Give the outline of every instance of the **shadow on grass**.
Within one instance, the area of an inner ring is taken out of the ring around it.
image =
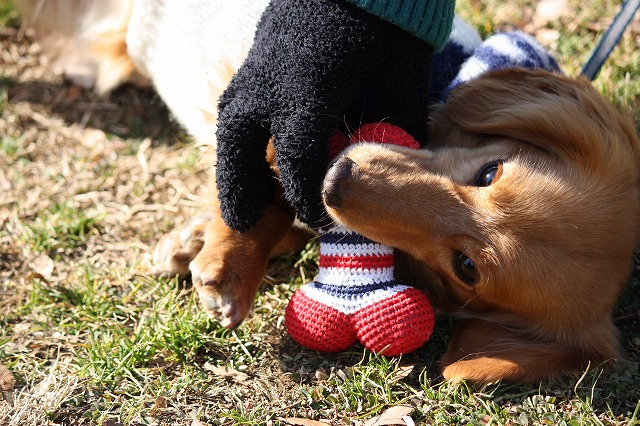
[[[10,103],[26,102],[38,113],[47,115],[51,114],[60,118],[68,125],[75,124],[85,127],[95,128],[124,139],[136,139],[151,138],[155,144],[171,145],[177,141],[185,138],[186,134],[176,122],[172,120],[168,109],[152,87],[139,87],[126,83],[110,93],[101,96],[90,90],[65,82],[59,84],[52,82],[33,80],[19,82],[6,76],[0,82],[0,90],[6,90]]]
[[[615,313],[616,324],[621,331],[621,342],[627,360],[613,360],[606,365],[592,366],[581,375],[567,376],[555,382],[542,382],[536,385],[513,385],[506,383],[491,384],[485,387],[475,387],[470,384],[460,384],[464,388],[469,388],[474,397],[502,407],[506,416],[521,420],[518,416],[527,416],[521,407],[530,407],[541,416],[564,416],[558,410],[570,401],[578,412],[574,415],[584,419],[591,419],[605,413],[611,418],[631,419],[640,407],[640,397],[639,344],[640,280],[635,276],[621,299]],[[377,364],[381,362],[357,345],[342,353],[334,354],[323,354],[303,348],[285,334],[277,344],[281,371],[298,383],[308,386],[318,385],[323,380],[318,378],[316,371],[325,372],[334,378],[336,370],[350,371],[355,369],[360,375],[371,363]],[[434,394],[462,392],[444,381],[437,361],[445,350],[453,328],[453,321],[444,318],[437,321],[434,333],[429,342],[415,352],[402,357],[398,364],[413,366],[412,373],[402,379],[405,385],[414,389],[416,395],[420,395],[420,388],[428,390],[421,398],[428,400],[430,391]]]

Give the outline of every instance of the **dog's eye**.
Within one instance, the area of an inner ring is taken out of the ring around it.
[[[479,274],[476,268],[475,264],[472,259],[460,252],[456,252],[454,257],[454,261],[455,269],[457,276],[465,283],[469,285],[474,285],[478,280]]]
[[[503,168],[503,161],[496,161],[488,164],[484,166],[478,174],[475,180],[475,186],[482,187],[488,187],[501,176]]]

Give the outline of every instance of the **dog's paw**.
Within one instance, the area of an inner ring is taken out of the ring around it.
[[[200,297],[203,307],[213,317],[219,319],[222,326],[233,330],[244,320],[251,310],[259,286],[263,277],[273,243],[269,228],[258,227],[243,233],[231,230],[221,219],[214,218],[206,224],[203,248],[189,264],[193,285]]]
[[[193,286],[199,294],[202,305],[210,316],[219,320],[221,326],[234,330],[247,316],[250,312],[259,286],[262,280],[268,258],[268,254],[253,252],[245,246],[232,240],[222,241],[215,245],[209,243],[208,237],[207,244],[189,265],[192,277]]]
[[[221,326],[232,330],[238,327],[249,313],[253,300],[248,300],[238,297],[236,290],[245,285],[251,285],[251,282],[243,281],[240,275],[234,271],[225,272],[222,260],[216,257],[197,256],[190,264],[190,268],[193,285],[199,295],[202,306],[211,317],[218,320]],[[262,277],[255,279],[259,284]]]
[[[268,206],[264,216],[255,227],[243,232],[233,230],[225,223],[217,209],[213,209],[212,218],[198,227],[199,237],[190,239],[200,241],[196,255],[191,251],[187,251],[189,256],[178,255],[180,267],[185,267],[186,259],[191,259],[187,266],[191,273],[193,285],[200,297],[203,306],[209,315],[219,320],[223,327],[234,329],[247,317],[251,310],[270,257],[300,248],[309,239],[309,231],[292,228],[294,213],[290,208],[283,208],[282,204],[273,204]],[[168,265],[175,265],[171,259]]]
[[[212,218],[211,214],[204,214],[195,217],[182,229],[172,231],[161,238],[155,248],[153,255],[153,263],[152,274],[159,276],[164,276],[173,277],[177,275],[182,279],[186,278],[189,274],[189,264],[198,254],[201,251],[204,244],[204,233],[207,222]]]

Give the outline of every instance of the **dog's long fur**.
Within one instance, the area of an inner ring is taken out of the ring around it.
[[[324,189],[340,202],[328,209],[337,220],[375,240],[397,247],[421,263],[432,301],[442,310],[465,319],[459,324],[443,361],[445,377],[467,377],[482,381],[496,379],[535,380],[583,367],[587,362],[600,363],[620,356],[611,311],[629,277],[634,249],[638,243],[640,150],[633,126],[623,119],[585,80],[577,81],[540,71],[513,69],[489,73],[454,91],[446,104],[433,114],[430,132],[430,151],[416,152],[394,148],[364,145],[349,150],[333,167],[352,160],[350,173],[340,172],[341,180]],[[468,285],[456,273],[456,253],[463,253],[475,262],[478,280]],[[486,188],[473,184],[484,165],[502,160],[502,173]]]
[[[489,73],[454,90],[446,104],[437,107],[431,117],[429,149],[417,152],[386,146],[358,145],[347,150],[331,167],[324,189],[328,212],[338,221],[373,239],[398,248],[397,279],[424,288],[439,312],[459,318],[447,350],[441,360],[445,379],[468,379],[482,383],[498,380],[531,381],[550,378],[621,357],[616,331],[611,318],[612,309],[630,275],[634,250],[639,241],[640,197],[640,144],[632,124],[615,110],[588,83],[542,72],[513,69]],[[164,237],[155,252],[162,271],[186,274],[190,265],[196,287],[208,312],[222,311],[224,325],[235,328],[249,313],[268,258],[300,246],[309,236],[292,225],[295,215],[280,196],[257,227],[244,235],[226,228],[214,201],[210,220],[190,226],[191,238]],[[101,33],[90,30],[95,11],[107,3],[78,0],[71,15],[61,13],[70,0],[22,0],[28,6],[38,4],[48,7],[46,27],[39,19],[30,19],[42,40],[62,27],[73,27],[56,43],[44,43],[45,53],[62,60],[60,53],[112,41],[111,58],[92,56],[94,77],[101,91],[133,74],[129,64],[148,76],[190,132],[198,137],[216,129],[211,115],[189,122],[192,112],[171,94],[181,89],[181,82],[158,76],[160,65],[139,51],[160,51],[168,58],[177,53],[156,39],[142,37],[139,1],[167,3],[171,0],[112,0],[133,7],[135,19],[116,31],[127,30],[128,49],[123,58],[122,37],[83,41],[83,35]],[[192,79],[212,103],[247,46],[247,37],[240,37],[233,61],[227,53],[214,52],[213,81]],[[109,62],[127,64],[120,75],[106,83],[95,73]],[[478,179],[484,167],[494,164],[493,180],[480,184]],[[469,259],[475,269],[461,272],[460,259]],[[216,110],[213,103],[192,108],[200,113]],[[28,16],[40,16],[32,6],[24,8]],[[171,14],[160,14],[153,19],[173,19]],[[204,64],[196,62],[181,65],[197,68]]]

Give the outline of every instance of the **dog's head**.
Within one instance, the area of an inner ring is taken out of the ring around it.
[[[513,69],[489,73],[453,91],[447,103],[437,108],[431,116],[429,150],[416,151],[395,147],[368,144],[356,145],[344,153],[330,168],[323,188],[328,212],[339,222],[375,240],[394,246],[421,262],[429,282],[431,300],[442,307],[465,315],[476,315],[532,331],[555,342],[577,334],[577,328],[596,327],[609,320],[611,309],[630,275],[634,248],[638,244],[640,211],[640,146],[633,126],[600,96],[586,80],[573,80],[541,71]]]

